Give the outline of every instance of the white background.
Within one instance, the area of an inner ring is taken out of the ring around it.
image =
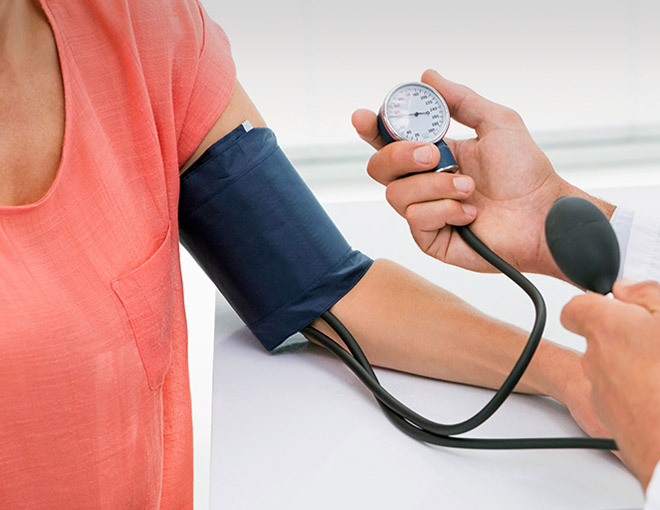
[[[533,132],[567,129],[622,129],[660,123],[660,102],[656,100],[660,84],[658,25],[660,21],[660,3],[655,0],[561,0],[549,1],[521,0],[420,0],[408,1],[340,0],[313,2],[307,0],[237,1],[202,0],[209,13],[223,27],[231,40],[239,79],[276,132],[284,147],[354,142],[356,138],[350,124],[350,114],[358,107],[377,109],[388,90],[400,82],[418,79],[426,68],[434,68],[447,77],[466,84],[483,95],[520,111]]]

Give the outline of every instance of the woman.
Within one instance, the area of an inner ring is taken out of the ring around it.
[[[130,0],[121,3],[98,0],[0,0],[0,278],[4,286],[0,298],[0,508],[192,508],[192,449],[185,324],[178,253],[177,209],[179,176],[212,144],[247,119],[255,126],[266,125],[236,80],[227,37],[194,0]],[[498,385],[518,354],[527,336],[523,332],[485,317],[461,301],[389,261],[376,261],[364,276],[331,310],[354,332],[375,364],[446,379],[491,387]],[[575,353],[545,341],[518,390],[552,396],[567,404],[587,430],[602,432],[585,398],[590,390]],[[391,316],[405,317],[403,321],[389,322]]]

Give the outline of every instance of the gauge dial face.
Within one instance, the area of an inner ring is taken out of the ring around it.
[[[450,119],[448,107],[438,92],[426,84],[414,82],[400,85],[391,91],[386,98],[382,110],[382,116],[386,127],[394,139],[404,140],[421,141],[434,143],[443,138],[447,131]]]

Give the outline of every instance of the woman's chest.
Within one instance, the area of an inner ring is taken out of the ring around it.
[[[64,92],[58,56],[53,40],[46,39],[35,60],[24,65],[7,63],[0,67],[0,135],[0,206],[16,206],[37,202],[48,192],[56,176],[61,157],[65,122]]]

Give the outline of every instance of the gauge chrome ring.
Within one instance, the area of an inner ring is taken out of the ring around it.
[[[445,110],[445,118],[447,119],[438,136],[427,142],[430,143],[436,143],[443,139],[448,130],[450,122],[450,114],[448,106],[446,102],[440,93],[432,87],[422,82],[406,82],[393,87],[386,96],[380,109],[380,115],[384,126],[389,135],[396,140],[408,140],[400,136],[393,128],[386,112],[387,111],[386,107],[394,94],[399,90],[405,87],[412,86],[422,87],[438,98],[439,102]]]

